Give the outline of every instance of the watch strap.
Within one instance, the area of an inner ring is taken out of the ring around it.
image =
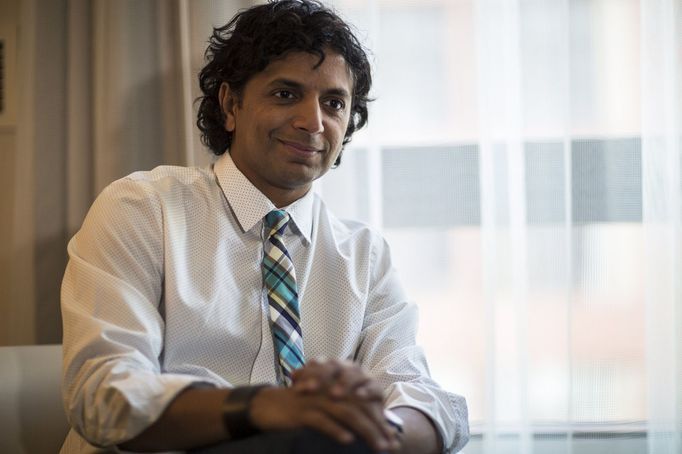
[[[233,388],[223,402],[222,413],[223,426],[231,439],[239,439],[248,437],[260,433],[260,430],[254,426],[250,418],[250,407],[252,399],[263,389],[272,385],[255,385],[253,386],[245,386]]]

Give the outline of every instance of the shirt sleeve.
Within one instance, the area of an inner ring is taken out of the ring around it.
[[[389,247],[383,239],[378,239],[373,250],[370,290],[357,359],[384,388],[386,408],[406,406],[419,410],[430,418],[442,437],[445,452],[453,453],[462,449],[469,439],[468,411],[465,399],[461,396],[446,391],[431,379],[423,349],[416,344],[416,337],[418,314],[416,306],[407,299],[391,262]]]
[[[64,356],[62,393],[68,420],[73,428],[90,443],[102,447],[112,446],[133,438],[156,420],[180,391],[193,383],[208,380],[188,375],[164,373],[160,360],[164,343],[164,320],[162,316],[163,270],[164,257],[163,212],[158,198],[145,182],[123,179],[112,184],[98,197],[88,214],[81,229],[70,242],[68,248],[69,259],[62,285],[61,302],[64,332],[63,345]]]

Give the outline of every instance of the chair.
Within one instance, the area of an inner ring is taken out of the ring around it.
[[[22,346],[0,347],[0,453],[15,454],[53,454],[58,453],[69,429],[61,401],[61,345],[40,345],[38,346]]]

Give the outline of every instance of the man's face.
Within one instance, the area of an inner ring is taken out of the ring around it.
[[[319,60],[317,55],[301,52],[291,52],[281,59],[273,61],[261,72],[253,76],[247,83],[240,99],[225,84],[221,87],[220,96],[221,105],[226,115],[225,129],[234,132],[230,149],[230,153],[237,168],[278,207],[287,205],[306,194],[314,181],[328,171],[339,154],[349,121],[353,81],[351,73],[343,57],[333,51],[327,51],[324,62],[315,68]]]

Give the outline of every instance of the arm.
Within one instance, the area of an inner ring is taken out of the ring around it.
[[[216,443],[229,437],[222,424],[222,403],[231,391],[227,389],[218,389],[194,388],[190,387],[181,392],[170,404],[155,423],[134,438],[120,445],[124,449],[130,451],[165,451],[177,449],[185,450],[199,446]]]
[[[384,450],[392,446],[386,435],[389,429],[380,416],[380,402],[376,408],[349,400],[339,401],[322,394],[302,394],[291,388],[268,387],[259,391],[252,400],[247,411],[247,418],[254,427],[261,431],[283,430],[309,427],[324,433],[342,443],[352,442],[355,433],[364,438],[375,450]],[[222,403],[230,394],[231,390],[223,389],[189,388],[177,396],[155,423],[133,439],[120,445],[124,449],[134,451],[161,451],[193,448],[229,439],[231,435],[222,422]],[[378,419],[373,416],[373,412],[379,415]]]
[[[401,454],[405,454],[418,452],[426,454],[437,454],[443,452],[443,445],[442,438],[431,420],[423,413],[411,407],[397,407],[392,410],[404,421],[404,434],[402,438],[401,448],[398,452]]]
[[[405,424],[406,428],[405,435],[411,439],[410,429],[418,437],[436,431],[436,445],[442,447],[441,452],[455,452],[462,449],[468,440],[468,419],[466,403],[463,398],[443,390],[430,376],[424,352],[416,343],[418,314],[416,306],[409,302],[393,267],[388,246],[380,237],[373,241],[370,284],[361,336],[355,359],[379,384],[384,391],[385,407],[391,409],[408,407],[417,412],[413,419],[410,414]]]
[[[62,285],[62,314],[64,329],[63,397],[67,416],[72,427],[89,442],[97,446],[111,446],[131,438],[155,421],[174,398],[189,385],[206,379],[190,375],[163,373],[159,358],[163,349],[165,322],[158,309],[162,297],[163,267],[163,223],[161,209],[154,193],[141,184],[126,179],[120,180],[104,190],[92,207],[81,229],[68,245],[69,261]]]

